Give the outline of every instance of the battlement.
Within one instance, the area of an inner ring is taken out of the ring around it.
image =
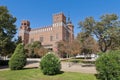
[[[54,14],[53,15],[53,24],[56,23],[61,22],[66,23],[66,19],[65,15],[61,12],[60,13]]]
[[[49,26],[44,26],[37,28],[31,30],[31,31],[40,30],[52,28],[52,26],[48,25]]]
[[[42,26],[44,27],[32,29],[30,32],[30,34],[34,34],[42,32],[48,32],[53,30],[53,27],[51,26]]]
[[[62,12],[57,13],[53,14],[53,16],[60,15],[64,15],[64,13]]]

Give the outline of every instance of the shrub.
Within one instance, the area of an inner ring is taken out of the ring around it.
[[[118,51],[109,51],[111,52],[103,53],[104,54],[100,56],[96,61],[96,68],[98,72],[98,78],[101,80],[120,80],[120,52]]]
[[[22,44],[18,44],[14,52],[14,53],[11,58],[9,62],[9,66],[11,70],[19,70],[23,68],[25,66],[26,62],[26,57],[24,47]]]
[[[61,66],[59,58],[55,56],[52,52],[48,52],[41,60],[40,65],[41,69],[43,73],[43,74],[48,75],[54,75],[59,73],[61,68]]]

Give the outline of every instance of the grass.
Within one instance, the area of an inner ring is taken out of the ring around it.
[[[0,71],[0,80],[97,80],[95,76],[93,75],[95,74],[86,74],[80,73],[70,72],[66,72],[52,76],[43,75],[41,71],[39,70],[41,69],[26,69],[22,70],[18,70],[14,71],[8,70],[4,71]]]

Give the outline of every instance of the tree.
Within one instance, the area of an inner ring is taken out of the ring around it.
[[[64,41],[60,41],[56,43],[57,45],[58,50],[58,54],[59,56],[64,58],[64,57],[68,56],[67,55],[66,51],[67,45]]]
[[[58,50],[58,54],[59,52],[60,57],[67,57],[69,55],[73,55],[73,56],[79,53],[80,53],[81,46],[80,45],[78,41],[76,40],[75,40],[71,42],[61,41],[57,42]]]
[[[102,52],[106,52],[109,47],[110,47],[112,43],[114,43],[115,40],[117,35],[120,34],[120,30],[119,32],[120,28],[119,29],[120,22],[118,20],[118,16],[115,14],[107,14],[105,15],[104,15],[100,17],[100,21],[95,21],[93,17],[89,17],[85,19],[86,20],[80,22],[79,24],[81,29],[82,29],[82,33],[83,31],[86,35],[95,36],[97,38],[99,45],[99,47]],[[119,40],[120,42],[120,39],[118,39]],[[115,43],[114,45],[116,45]]]
[[[4,54],[3,55],[7,53],[5,52],[9,53],[7,52],[8,50],[7,51],[8,47],[6,50],[6,46],[10,44],[11,43],[13,38],[16,33],[16,25],[15,27],[16,18],[11,15],[8,10],[5,6],[0,6],[0,54]]]
[[[83,32],[80,33],[79,32],[76,39],[79,41],[79,45],[81,45],[81,53],[89,54],[96,53],[99,51],[97,42],[96,41],[92,36],[88,35]]]
[[[18,36],[17,40],[16,38],[15,41],[16,46],[17,45],[21,43],[22,43],[22,39],[21,36]]]
[[[69,44],[70,48],[69,49],[71,53],[71,55],[76,55],[80,53],[81,53],[81,47],[82,47],[80,43],[76,38],[74,41],[73,39],[73,42]]]
[[[112,37],[112,41],[111,45],[109,49],[112,50],[119,50],[120,48],[120,28],[116,28],[115,32],[116,31],[117,32],[111,35],[115,37]]]
[[[11,58],[9,62],[9,66],[11,70],[19,70],[23,68],[25,66],[26,62],[26,57],[24,47],[22,44],[18,44],[18,45],[15,50],[14,53]]]
[[[3,49],[2,52],[4,52],[4,53],[0,55],[5,56],[11,57],[12,53],[13,54],[16,47],[17,46],[14,41],[11,41],[7,42],[7,43]]]
[[[44,48],[41,44],[41,42],[37,41],[34,42],[26,45],[25,46],[25,47],[27,54],[28,57],[40,57],[44,55],[44,54],[48,52],[48,50]]]
[[[48,49],[43,48],[45,47],[40,47],[42,48],[36,50],[38,55],[41,57],[45,55],[48,51]]]

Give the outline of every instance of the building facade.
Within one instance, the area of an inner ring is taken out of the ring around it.
[[[55,51],[57,50],[57,46],[56,42],[61,41],[65,41],[72,42],[74,38],[74,27],[71,21],[70,22],[70,18],[69,17],[67,21],[66,22],[66,18],[64,14],[62,13],[57,13],[59,14],[54,14],[53,17],[53,24],[51,26],[47,26],[39,28],[33,29],[30,28],[30,22],[26,20],[23,20],[21,23],[21,25],[19,31],[19,35],[21,38],[23,43],[26,44],[31,43],[35,41],[40,41],[45,48],[48,48],[54,51]]]

